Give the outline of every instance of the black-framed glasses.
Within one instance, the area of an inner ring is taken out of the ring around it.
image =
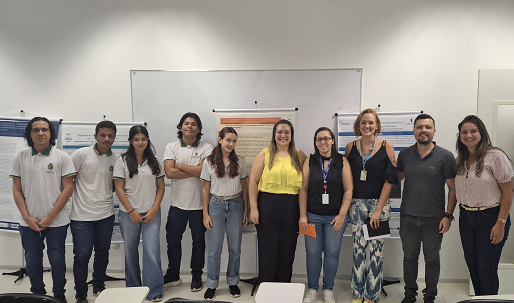
[[[329,137],[317,137],[316,140],[318,143],[321,143],[322,141],[326,143],[327,143],[333,138]]]

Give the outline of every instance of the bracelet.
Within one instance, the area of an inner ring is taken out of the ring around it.
[[[446,211],[444,217],[445,217],[451,220],[452,221],[456,220],[455,219],[455,217],[451,214],[447,212]]]
[[[135,210],[133,208],[131,211],[126,214],[130,214],[129,215]]]

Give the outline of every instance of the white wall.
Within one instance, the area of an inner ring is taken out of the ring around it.
[[[132,117],[129,70],[160,69],[167,70],[363,68],[363,108],[381,106],[383,111],[423,110],[436,118],[436,142],[453,151],[457,124],[465,115],[476,113],[478,69],[514,68],[514,2],[466,0],[454,1],[427,0],[423,1],[399,0],[376,1],[348,0],[266,0],[262,1],[236,0],[203,1],[199,0],[160,1],[113,0],[101,1],[0,0],[0,115],[17,115],[21,109],[31,114],[71,120],[101,120],[104,114],[109,120],[130,121]],[[443,240],[441,279],[467,279],[456,223]],[[0,233],[0,265],[20,265],[19,239],[16,235]],[[386,243],[385,275],[401,277],[401,247],[398,240]],[[351,258],[349,239],[345,239],[340,274],[349,275]],[[299,240],[295,273],[304,273],[303,240]],[[122,250],[115,250],[110,267],[114,269],[124,268]],[[243,259],[242,271],[253,272],[253,261]],[[247,240],[243,251],[252,250]],[[183,262],[183,270],[187,270],[189,262]],[[67,258],[71,267],[71,249]],[[420,278],[424,271],[421,265]]]

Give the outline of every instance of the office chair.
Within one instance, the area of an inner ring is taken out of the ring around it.
[[[514,303],[514,300],[502,299],[489,299],[483,298],[485,299],[480,299],[476,298],[478,299],[470,299],[458,302],[459,303]]]
[[[204,303],[207,301],[203,300],[194,300],[179,298],[172,298],[168,300],[163,303]],[[211,301],[209,302],[216,303],[232,303],[234,302],[222,301],[218,301],[214,300],[216,301]]]
[[[0,294],[0,303],[62,303],[62,301],[53,297],[45,295],[32,294],[28,293],[6,293],[4,294]]]

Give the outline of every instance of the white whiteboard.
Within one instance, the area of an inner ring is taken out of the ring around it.
[[[362,69],[327,69],[325,70],[271,70],[237,71],[143,71],[135,70],[131,71],[132,100],[133,108],[133,121],[147,121],[150,138],[157,151],[157,155],[162,159],[165,144],[177,140],[177,125],[182,115],[187,112],[195,112],[200,116],[203,126],[203,142],[216,143],[215,121],[213,110],[223,108],[246,109],[256,108],[255,100],[258,108],[298,108],[295,129],[296,146],[307,154],[313,153],[313,138],[315,130],[322,125],[337,131],[337,118],[333,115],[337,112],[359,112],[361,104]]]

